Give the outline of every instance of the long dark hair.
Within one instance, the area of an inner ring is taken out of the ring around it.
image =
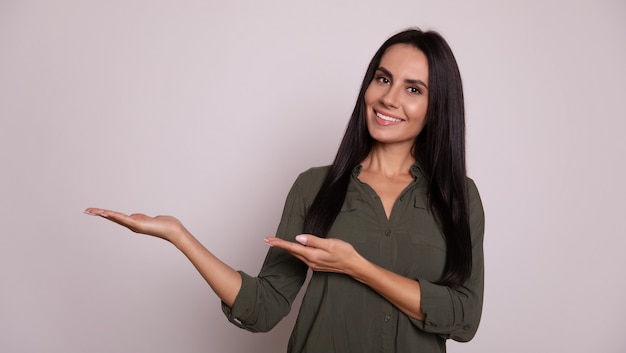
[[[446,262],[443,275],[438,283],[445,285],[458,285],[467,280],[471,271],[472,262],[466,180],[464,102],[461,77],[452,51],[441,35],[433,31],[424,32],[418,29],[409,29],[390,37],[378,50],[370,62],[361,86],[357,101],[335,159],[307,215],[305,231],[322,237],[326,237],[342,206],[353,169],[367,157],[373,144],[373,140],[366,127],[364,96],[386,50],[394,44],[409,44],[423,52],[428,59],[429,73],[429,92],[425,126],[416,138],[413,153],[424,171],[428,184],[428,198],[430,208],[445,238],[446,248]]]

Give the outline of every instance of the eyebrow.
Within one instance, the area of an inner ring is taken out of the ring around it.
[[[406,79],[405,82],[410,84],[419,85],[420,85],[426,88],[427,89],[429,88],[428,85],[421,80],[417,79]],[[380,71],[391,78],[393,78],[393,76],[391,72],[385,68],[381,66],[377,68],[377,71]]]

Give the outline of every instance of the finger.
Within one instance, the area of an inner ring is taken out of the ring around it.
[[[292,242],[284,240],[279,238],[273,237],[266,237],[265,240],[266,244],[273,247],[277,247],[287,251],[294,255],[306,256],[304,257],[310,256],[310,252],[315,249],[309,249],[306,247],[297,243]]]
[[[266,237],[265,240],[266,244],[272,247],[277,247],[282,249],[286,251],[310,267],[312,266],[312,262],[309,258],[312,254],[310,253],[316,250],[314,249],[305,247],[299,244],[287,241],[274,237]]]
[[[98,208],[86,208],[84,212],[85,214],[95,216],[103,216],[103,214],[106,210]]]
[[[146,214],[137,213],[129,215],[119,212],[110,210],[95,208],[88,208],[83,212],[86,214],[96,216],[100,216],[108,218],[112,218],[116,219],[120,221],[125,221],[123,220],[129,221],[132,219],[140,220],[144,220],[151,217],[144,215]]]
[[[295,237],[295,238],[299,243],[307,246],[308,247],[316,248],[326,250],[328,250],[328,239],[322,238],[309,234],[301,234]]]
[[[285,250],[290,249],[295,245],[297,247],[302,247],[301,245],[281,239],[276,237],[266,237],[264,240],[266,244],[272,247],[279,247],[285,249]]]
[[[138,232],[139,231],[138,221],[148,218],[146,215],[140,214],[127,215],[123,213],[115,211],[96,208],[89,208],[85,210],[85,213],[89,215],[100,216],[105,218],[113,222],[123,226],[129,229],[134,232]]]
[[[84,213],[89,215],[107,217],[111,217],[111,216],[119,218],[123,217],[127,217],[128,216],[120,212],[105,209],[95,208],[87,208],[84,212]]]

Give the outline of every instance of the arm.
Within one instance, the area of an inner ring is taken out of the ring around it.
[[[313,270],[331,272],[344,273],[367,285],[389,301],[408,317],[416,327],[426,332],[461,341],[466,341],[472,338],[477,329],[482,308],[483,288],[483,250],[484,214],[478,193],[474,184],[468,183],[470,206],[470,227],[472,242],[473,268],[469,280],[460,286],[452,287],[438,285],[419,278],[407,278],[379,267],[363,258],[350,244],[337,239],[323,239],[310,235],[299,235],[296,240],[305,246],[296,243],[286,242],[273,238],[267,238],[266,242],[271,246],[275,246],[285,249],[309,265]]]
[[[301,234],[295,239],[303,245],[268,236],[265,241],[268,245],[283,248],[304,262],[314,271],[331,272],[346,274],[367,285],[393,304],[406,315],[415,319],[423,320],[424,316],[420,303],[420,284],[416,281],[384,269],[370,262],[357,253],[349,243],[336,239],[325,239],[306,234]]]
[[[229,321],[239,327],[254,332],[264,332],[270,330],[290,311],[292,303],[306,278],[307,268],[305,264],[281,248],[271,248],[268,252],[258,277],[252,277],[242,272],[241,276],[243,281],[241,289],[232,306],[223,306],[223,310]],[[287,241],[303,231],[304,219],[307,203],[303,194],[302,185],[309,186],[313,184],[308,181],[302,182],[303,174],[296,181],[289,192],[277,231],[276,236]]]
[[[472,271],[468,280],[459,286],[451,287],[436,284],[423,279],[418,279],[421,286],[421,304],[426,320],[412,323],[422,330],[459,341],[463,342],[471,340],[475,334],[480,321],[482,311],[484,284],[484,255],[483,250],[484,228],[485,227],[483,206],[477,189],[472,180],[468,179],[468,195],[470,214],[470,232],[472,244]]]
[[[307,270],[306,265],[283,250],[278,248],[270,249],[259,275],[255,277],[234,270],[222,262],[199,243],[176,218],[168,216],[149,217],[142,214],[125,215],[117,212],[89,207],[84,213],[95,216],[100,216],[125,227],[134,232],[155,236],[169,241],[184,253],[223,302],[222,308],[229,321],[240,327],[254,332],[271,330],[289,311],[292,303],[306,278]],[[304,219],[308,205],[319,188],[325,174],[325,169],[313,168],[308,172],[301,174],[289,191],[276,236],[285,239],[291,239],[303,231]]]
[[[151,217],[141,214],[126,215],[119,212],[94,208],[89,208],[84,212],[90,215],[99,216],[121,225],[134,232],[158,237],[168,241],[178,248],[191,262],[221,300],[228,306],[232,306],[241,287],[242,280],[239,273],[221,261],[204,247],[176,218],[169,216],[161,216]]]

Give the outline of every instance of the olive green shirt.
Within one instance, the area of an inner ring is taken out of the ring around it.
[[[426,319],[422,321],[408,316],[367,286],[344,274],[314,271],[302,302],[299,314],[288,344],[288,352],[296,353],[445,352],[445,340],[469,341],[474,335],[480,320],[483,297],[483,246],[484,216],[479,194],[472,180],[468,178],[468,185],[473,263],[471,277],[462,285],[454,288],[435,284],[443,273],[446,256],[445,241],[428,207],[426,192],[427,184],[419,166],[415,164],[411,169],[414,179],[406,188],[396,202],[388,219],[379,198],[372,188],[358,179],[361,167],[355,167],[342,208],[327,237],[348,241],[364,257],[376,265],[419,282],[421,287],[421,307]],[[242,272],[242,287],[231,309],[223,304],[223,309],[230,321],[240,327],[254,332],[271,330],[289,311],[292,303],[305,280],[308,268],[304,263],[279,248],[270,248],[258,277],[252,277]],[[329,167],[309,169],[298,177],[288,195],[277,233],[278,237],[293,241],[295,236],[302,233],[306,214],[324,179]]]

